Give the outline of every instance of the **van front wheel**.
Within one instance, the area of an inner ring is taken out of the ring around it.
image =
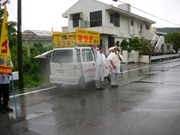
[[[85,82],[84,77],[81,77],[80,81],[79,82],[79,88],[83,90],[83,88],[84,90],[86,86]]]

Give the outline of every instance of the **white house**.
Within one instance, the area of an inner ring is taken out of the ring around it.
[[[64,32],[74,32],[77,27],[85,29],[94,30],[99,31],[101,36],[101,44],[105,46],[106,50],[110,47],[116,45],[120,45],[120,44],[123,39],[127,39],[128,40],[134,37],[144,38],[149,40],[150,41],[155,45],[157,53],[161,51],[161,47],[164,43],[164,37],[163,35],[159,35],[152,31],[151,25],[156,23],[155,22],[151,20],[135,14],[131,12],[131,6],[128,4],[124,4],[120,5],[117,7],[103,3],[99,1],[95,0],[80,0],[71,7],[62,15],[64,18],[68,18],[68,26],[62,28],[63,33]]]

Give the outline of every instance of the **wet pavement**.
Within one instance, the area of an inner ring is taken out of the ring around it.
[[[5,114],[0,114],[0,135],[179,135],[180,133],[180,75],[180,59],[175,59],[167,61],[155,62],[149,64],[123,64],[123,73],[119,75],[118,81],[120,87],[112,89],[106,80],[106,89],[103,91],[96,91],[93,83],[88,85],[87,90],[79,90],[78,88],[66,86],[62,89],[58,89],[54,86],[48,84],[37,88],[29,89],[25,89],[24,94],[17,94],[17,109],[18,115],[15,110],[13,113]],[[10,98],[10,106],[14,108],[13,97]]]

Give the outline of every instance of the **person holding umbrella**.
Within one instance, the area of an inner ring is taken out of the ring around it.
[[[118,74],[120,73],[120,61],[122,61],[122,58],[120,54],[119,55],[119,50],[117,49],[120,49],[116,46],[113,47],[109,49],[110,53],[108,57],[106,58],[108,59],[111,71],[111,87],[114,88],[119,87],[117,81]]]

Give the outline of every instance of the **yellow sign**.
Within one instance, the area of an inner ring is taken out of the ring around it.
[[[77,30],[73,33],[54,32],[53,33],[53,38],[54,48],[65,47],[72,47],[78,45],[100,45],[100,33],[96,31],[80,29],[75,29]]]
[[[0,42],[0,74],[11,74],[12,72],[11,56],[10,53],[8,39],[8,28],[7,15],[8,17],[7,12],[6,5],[4,5],[4,13],[3,17],[2,28]]]
[[[75,38],[75,34],[73,33],[67,33],[57,32],[53,32],[53,36],[54,48],[65,47],[70,47],[75,46],[76,43]]]
[[[100,45],[100,34],[99,32],[90,30],[76,29],[76,44],[79,45],[83,44],[84,45]]]

